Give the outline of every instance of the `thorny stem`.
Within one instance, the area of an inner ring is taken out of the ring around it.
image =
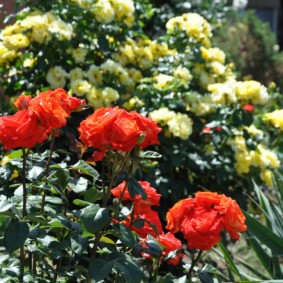
[[[27,195],[26,178],[26,165],[27,157],[27,153],[24,148],[22,150],[23,154],[22,156],[23,160],[23,164],[22,177],[23,193],[23,206],[22,215],[24,218],[27,214],[26,207],[27,199]]]
[[[187,274],[187,278],[189,279],[191,277],[194,267],[200,258],[202,254],[202,250],[201,250],[197,253],[199,254],[195,257],[193,253],[192,255],[192,259],[191,266]]]
[[[51,139],[50,152],[47,162],[46,167],[46,179],[48,178],[50,169],[51,159],[52,161],[52,156],[54,149],[55,140],[56,132],[54,129],[51,135]],[[44,213],[45,200],[46,196],[46,192],[44,191],[43,190],[42,196],[41,209],[41,213]]]
[[[112,173],[111,174],[109,185],[104,197],[103,203],[103,207],[106,207],[108,201],[111,194],[111,189],[114,183],[115,179],[123,170],[125,166],[131,151],[130,151],[128,152],[127,152],[121,165],[119,169],[117,170],[115,170],[116,168],[118,156],[117,153],[115,154],[114,161],[112,166],[110,165],[112,164],[108,163],[108,171]],[[111,166],[114,169],[112,170],[111,171]]]
[[[23,161],[22,178],[23,194],[23,200],[22,217],[24,218],[27,214],[27,208],[26,210],[27,202],[27,196],[26,177],[26,169],[27,157],[28,153],[25,148],[22,148],[22,153],[23,153],[22,157]],[[25,258],[24,245],[20,247],[20,261],[21,265],[20,270],[20,281],[21,283],[23,282],[24,272]]]

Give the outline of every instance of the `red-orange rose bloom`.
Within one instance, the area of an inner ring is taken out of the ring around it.
[[[49,128],[39,123],[37,117],[28,110],[24,109],[11,116],[6,116],[0,117],[0,140],[2,143],[5,150],[21,147],[32,148],[37,144],[41,143],[48,138]]]
[[[135,213],[133,219],[129,219],[128,221],[124,220],[123,223],[133,231],[135,231],[140,237],[144,238],[148,235],[152,235],[154,237],[158,236],[159,234],[163,233],[162,226],[159,216],[157,211],[151,210],[148,213],[144,214],[136,215]],[[144,224],[142,228],[137,227],[133,224],[134,225],[130,225],[130,223],[134,223],[134,221],[139,219],[144,220]],[[155,230],[152,225],[152,223],[155,227]]]
[[[159,144],[157,136],[161,129],[157,126],[156,122],[139,114],[135,111],[129,112],[123,109],[107,107],[108,108],[102,108],[97,110],[80,124],[79,130],[80,134],[80,138],[87,147],[91,146],[102,153],[111,148],[115,150],[130,151],[135,145],[143,148],[153,144]],[[94,155],[94,157],[98,156],[101,161],[101,154]]]
[[[185,200],[182,200],[175,204],[168,212],[166,217],[167,219],[167,229],[171,230],[173,233],[182,232],[188,243],[188,248],[193,249],[208,250],[221,240],[220,234],[223,229],[227,231],[234,240],[238,240],[240,236],[238,233],[246,231],[245,218],[238,205],[234,200],[224,195],[218,195],[218,193],[204,192],[197,192],[194,198],[189,198]]]
[[[138,181],[141,186],[144,190],[147,196],[146,199],[142,199],[142,196],[138,194],[135,195],[135,197],[131,197],[129,192],[128,187],[125,187],[126,182],[124,181],[116,187],[111,190],[112,195],[116,196],[115,197],[120,199],[122,195],[122,201],[130,201],[134,203],[134,213],[138,215],[141,214],[147,213],[151,211],[151,206],[159,206],[159,203],[161,195],[157,193],[156,189],[150,186],[150,183],[145,181]]]
[[[81,106],[85,104],[85,101],[74,97],[70,97],[65,90],[60,88],[53,91],[50,90],[45,92],[40,93],[39,95],[33,98],[26,96],[22,95],[15,101],[14,105],[19,109],[27,109],[35,114],[43,125],[50,128],[55,129],[61,128],[61,127],[66,125],[66,118],[70,118],[70,113],[81,108]]]
[[[174,266],[179,264],[180,260],[184,255],[185,254],[177,254],[173,256],[169,256],[170,252],[176,251],[182,249],[182,244],[180,240],[176,238],[173,234],[169,232],[165,235],[163,231],[161,234],[154,238],[163,246],[164,250],[162,252],[160,260],[164,260],[169,255],[167,259],[168,264],[174,265]],[[151,255],[146,253],[146,251],[144,251],[143,253],[142,251],[142,256],[146,258],[151,258]],[[147,248],[146,242],[147,238],[146,240],[141,242],[141,245],[145,248]]]

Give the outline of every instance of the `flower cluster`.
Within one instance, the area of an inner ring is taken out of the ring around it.
[[[24,147],[31,148],[47,139],[49,134],[54,130],[58,129],[66,125],[66,119],[70,117],[71,111],[79,110],[86,102],[77,98],[68,96],[65,90],[61,89],[39,93],[39,95],[33,98],[30,96],[20,95],[15,102],[15,106],[18,108],[18,112],[11,116],[4,116],[0,117],[0,140],[6,150],[7,150],[19,147]]]
[[[29,15],[22,20],[17,21],[16,23],[3,29],[1,33],[0,50],[0,65],[12,60],[20,54],[19,49],[25,48],[29,46],[31,42],[35,42],[41,44],[52,39],[52,36],[56,36],[60,40],[70,40],[73,35],[73,30],[71,25],[63,21],[56,15],[51,12],[44,14],[38,12]]]
[[[192,39],[205,45],[205,46],[209,46],[210,44],[209,37],[211,37],[211,28],[207,21],[201,16],[199,14],[193,13],[186,13],[188,14],[184,14],[181,16],[175,17],[169,20],[166,25],[167,30],[168,34],[173,33],[177,30],[178,31],[185,31],[188,37],[192,38]]]
[[[169,256],[170,252],[182,249],[182,245],[180,240],[179,240],[170,232],[165,234],[162,229],[162,225],[157,211],[153,210],[151,206],[159,206],[159,203],[161,195],[157,193],[156,189],[152,188],[148,182],[144,181],[139,181],[138,183],[143,189],[146,194],[146,198],[143,199],[142,196],[137,194],[133,197],[131,196],[126,182],[124,181],[116,187],[111,190],[112,195],[121,200],[124,204],[129,203],[133,208],[133,213],[129,214],[126,219],[121,222],[123,223],[133,231],[134,231],[143,239],[141,243],[144,248],[143,256],[147,258],[151,257],[147,252],[147,240],[148,234],[155,238],[157,242],[163,246],[163,250],[161,255],[161,259],[167,259],[169,264],[176,265],[178,264],[180,259],[180,255]],[[136,227],[139,226],[135,223],[142,221],[143,223],[142,227]]]
[[[135,16],[134,18],[135,9],[134,2],[131,0],[74,0],[69,0],[75,3],[80,6],[90,11],[98,22],[106,24],[113,22],[114,20],[120,22],[124,23],[126,26],[130,27],[134,24]]]
[[[109,106],[120,98],[118,91],[115,88],[107,86],[109,78],[114,79],[117,87],[123,87],[127,91],[132,91],[137,83],[142,79],[142,74],[138,69],[132,68],[125,68],[119,63],[109,59],[99,66],[92,64],[86,69],[78,67],[72,69],[68,72],[60,66],[56,66],[49,69],[46,76],[46,79],[52,89],[53,88],[64,87],[69,79],[70,85],[70,92],[80,97],[84,96],[88,99],[89,105],[96,109],[102,107]],[[77,59],[81,57],[77,55],[73,57]]]
[[[158,61],[159,59],[168,55],[172,55],[176,53],[175,49],[171,51],[166,43],[159,43],[156,41],[146,40],[142,40],[136,41],[130,38],[127,38],[123,45],[119,47],[119,51],[113,55],[114,59],[124,66],[128,65],[132,65],[137,66],[142,69],[147,69],[151,67],[153,63]]]
[[[234,140],[233,146],[235,150],[235,168],[238,174],[245,174],[249,173],[252,166],[260,168],[260,178],[270,187],[272,187],[272,172],[270,169],[278,168],[280,166],[280,162],[276,154],[272,151],[268,149],[262,144],[258,144],[254,150],[252,150],[247,147],[245,138],[242,136],[237,136]],[[263,133],[254,127],[252,129],[251,127],[247,129],[250,134],[261,134]]]
[[[281,110],[276,110],[272,112],[268,113],[267,112],[264,116],[265,121],[269,122],[274,126],[280,129],[282,129],[283,127],[283,109],[279,109]]]
[[[171,135],[171,134],[184,140],[188,139],[192,132],[192,125],[193,123],[191,119],[185,114],[177,113],[168,109],[169,108],[161,108],[159,109],[154,111],[149,114],[150,117],[155,121],[162,126],[167,126],[168,128],[168,132],[164,134],[167,135]]]
[[[181,231],[187,241],[189,249],[209,250],[222,239],[220,235],[223,229],[227,231],[234,240],[238,240],[240,236],[238,233],[246,231],[245,218],[237,203],[229,197],[210,192],[197,192],[194,198],[190,198],[184,199],[176,203],[168,212],[166,216],[167,222],[166,228],[170,230],[173,234]]]
[[[212,99],[215,103],[220,104],[236,103],[237,102],[259,104],[265,104],[268,100],[269,97],[267,91],[266,87],[265,87],[258,82],[254,81],[247,81],[241,82],[236,80],[232,78],[222,83],[212,84],[208,85],[208,91],[211,92]]]
[[[136,146],[143,148],[153,144],[159,144],[157,137],[158,134],[161,130],[154,121],[141,115],[134,111],[128,113],[125,109],[106,107],[108,108],[101,108],[97,110],[91,115],[81,122],[79,129],[80,134],[80,138],[84,143],[86,147],[92,147],[96,150],[93,157],[97,160],[102,160],[106,152],[110,149],[124,151],[131,151],[135,145]]]

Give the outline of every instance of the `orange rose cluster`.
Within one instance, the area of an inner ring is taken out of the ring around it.
[[[129,152],[135,145],[141,148],[149,147],[147,146],[154,144],[159,144],[158,138],[158,134],[161,130],[154,121],[137,113],[136,111],[127,112],[126,110],[115,107],[107,107],[95,110],[95,112],[83,121],[81,123],[79,129],[81,142],[82,140],[86,147],[92,147],[96,150],[94,154],[94,159],[98,161],[103,159],[106,152],[110,149]]]
[[[181,232],[187,241],[188,247],[190,249],[208,250],[210,249],[221,240],[220,234],[223,229],[229,233],[232,239],[237,240],[240,238],[239,232],[244,232],[248,228],[245,224],[245,218],[236,201],[222,194],[210,192],[197,192],[194,198],[187,198],[176,203],[168,212],[166,216],[167,222],[166,228],[173,233]]]
[[[13,115],[0,117],[0,140],[5,150],[21,147],[32,148],[37,144],[39,144],[46,140],[53,129],[58,129],[66,125],[66,119],[70,117],[71,111],[80,110],[85,101],[68,95],[64,89],[56,89],[43,92],[34,98],[30,96],[20,95],[14,104],[19,110]]]
[[[144,248],[143,256],[147,258],[152,257],[146,253],[147,248],[146,243],[148,234],[156,239],[164,248],[160,258],[164,259],[168,256],[170,252],[182,249],[182,243],[170,232],[165,234],[162,229],[162,225],[159,217],[158,212],[152,209],[152,206],[159,206],[159,203],[161,195],[157,193],[156,189],[151,187],[149,182],[143,181],[138,181],[141,186],[144,190],[147,195],[145,199],[142,199],[141,195],[137,194],[132,198],[130,194],[127,186],[125,181],[116,187],[111,190],[112,195],[119,199],[125,203],[130,202],[133,206],[133,213],[127,217],[129,218],[122,221],[126,226],[137,233],[139,237],[143,238],[142,245]],[[178,265],[181,256],[183,255],[177,254],[175,256],[168,258],[168,263],[172,265]],[[143,222],[142,227],[136,227],[135,224],[138,221]]]

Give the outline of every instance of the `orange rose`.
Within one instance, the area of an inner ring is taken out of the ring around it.
[[[46,92],[40,94],[39,96],[43,96],[48,95],[53,98],[57,100],[57,101],[67,114],[69,118],[72,111],[76,111],[81,110],[82,106],[86,104],[86,101],[78,98],[69,96],[64,89],[60,88],[52,91],[50,90]]]
[[[141,115],[137,114],[136,116],[136,120],[138,124],[139,127],[144,135],[143,141],[139,144],[137,145],[143,148],[147,147],[150,145],[155,144],[159,144],[158,138],[157,137],[161,130],[162,129],[157,126],[157,123],[150,118],[145,117]]]
[[[183,249],[182,248],[182,244],[180,240],[175,237],[172,233],[169,232],[165,234],[164,233],[160,234],[157,239],[161,245],[165,248],[163,252],[162,251],[162,255],[164,258],[168,256],[170,252]],[[180,258],[184,256],[183,254],[177,254],[173,257],[169,257],[168,259],[168,263],[172,265],[178,265],[180,260]]]
[[[29,110],[35,113],[42,124],[54,129],[57,129],[62,127],[66,125],[67,122],[66,119],[68,115],[58,102],[57,100],[52,97],[46,92],[32,99],[29,103]]]
[[[37,144],[41,143],[48,138],[49,128],[39,123],[37,118],[34,114],[27,110],[23,109],[12,116],[6,116],[0,117],[0,140],[2,143],[5,150],[21,147],[32,148]]]
[[[111,127],[117,116],[120,110],[116,107],[112,108],[108,107],[106,108],[102,108],[98,109],[91,115],[81,122],[80,126],[78,130],[80,134],[80,138],[84,143],[88,147],[93,147],[96,149],[101,149],[101,150],[105,149],[110,142],[109,138]]]
[[[110,141],[113,149],[125,151],[130,151],[137,143],[141,134],[143,133],[138,124],[136,120],[136,116],[134,112],[129,112],[122,110],[124,111],[121,111],[112,125],[111,132]]]
[[[31,99],[32,99],[31,95],[25,96],[27,95],[21,94],[14,103],[14,104],[19,110],[28,109],[28,105]]]
[[[94,158],[102,158],[102,153],[111,148],[115,150],[130,151],[135,145],[143,148],[153,144],[159,144],[157,137],[158,134],[161,130],[154,121],[149,118],[144,117],[136,112],[128,112],[125,110],[117,107],[113,108],[108,107],[96,110],[95,112],[81,123],[79,128],[80,138],[84,143],[88,147],[92,146],[101,153],[97,154],[94,154]]]
[[[31,98],[31,96],[20,95],[14,104],[19,110],[26,109],[36,114],[41,123],[47,127],[57,129],[61,127],[66,125],[66,118],[70,117],[71,111],[80,109],[82,105],[84,105],[86,101],[73,97],[69,96],[64,89],[57,89],[53,91],[49,90],[41,93],[34,98]]]
[[[176,238],[173,234],[169,232],[170,233],[164,234],[163,232],[155,238],[157,242],[158,242],[162,245],[164,249],[162,252],[160,259],[161,261],[165,259],[168,256],[167,260],[168,264],[174,265],[178,265],[180,261],[180,259],[185,255],[183,254],[175,254],[174,256],[170,256],[169,253],[182,249],[182,244],[180,240]],[[144,252],[142,252],[142,256],[146,258],[151,258],[151,255],[147,253],[148,247],[146,241],[149,239],[145,239],[147,240],[141,242],[142,247],[144,248]]]
[[[135,214],[132,219],[124,220],[123,223],[133,231],[135,231],[141,238],[145,238],[147,235],[151,235],[155,237],[162,233],[163,233],[162,226],[158,213],[157,211],[152,210],[145,214],[135,215],[137,214]],[[135,221],[137,221],[138,220],[144,220],[144,224],[141,228],[135,226]],[[154,224],[155,228],[154,230],[153,226]]]
[[[189,216],[191,217],[185,217],[181,225],[181,231],[187,240],[189,249],[193,249],[208,250],[216,244],[221,240],[220,234],[223,228],[223,224],[221,219],[219,216],[218,212],[211,209],[203,209],[199,207],[194,209],[194,213]]]
[[[141,214],[147,213],[151,211],[151,206],[159,206],[159,203],[161,195],[157,193],[156,189],[150,186],[150,183],[145,181],[138,181],[138,182],[142,187],[147,195],[146,199],[142,199],[142,196],[138,194],[133,197],[131,197],[129,192],[128,187],[125,187],[126,182],[124,181],[116,187],[111,190],[112,195],[113,195],[117,198],[121,199],[121,195],[123,201],[132,201],[134,204],[134,213],[138,215]],[[122,195],[123,192],[123,197]]]
[[[246,219],[242,212],[241,211],[239,206],[236,202],[236,201],[231,199],[231,201],[223,218],[224,227],[226,231],[230,234],[231,238],[235,240],[239,240],[240,237],[239,232],[243,232],[247,230],[247,226],[244,224]]]
[[[166,229],[171,230],[172,233],[176,233],[180,231],[180,226],[184,219],[184,217],[187,217],[194,209],[194,201],[191,197],[187,199],[181,200],[174,205],[167,213],[166,217],[167,223]]]
[[[235,201],[223,194],[218,196],[218,193],[206,192],[197,192],[194,198],[190,198],[180,201],[169,210],[166,217],[167,219],[167,224],[166,228],[170,230],[174,233],[181,231],[187,240],[189,249],[193,249],[208,250],[220,241],[220,234],[223,229],[227,231],[235,241],[240,237],[238,233],[246,231],[245,218],[238,205]]]

